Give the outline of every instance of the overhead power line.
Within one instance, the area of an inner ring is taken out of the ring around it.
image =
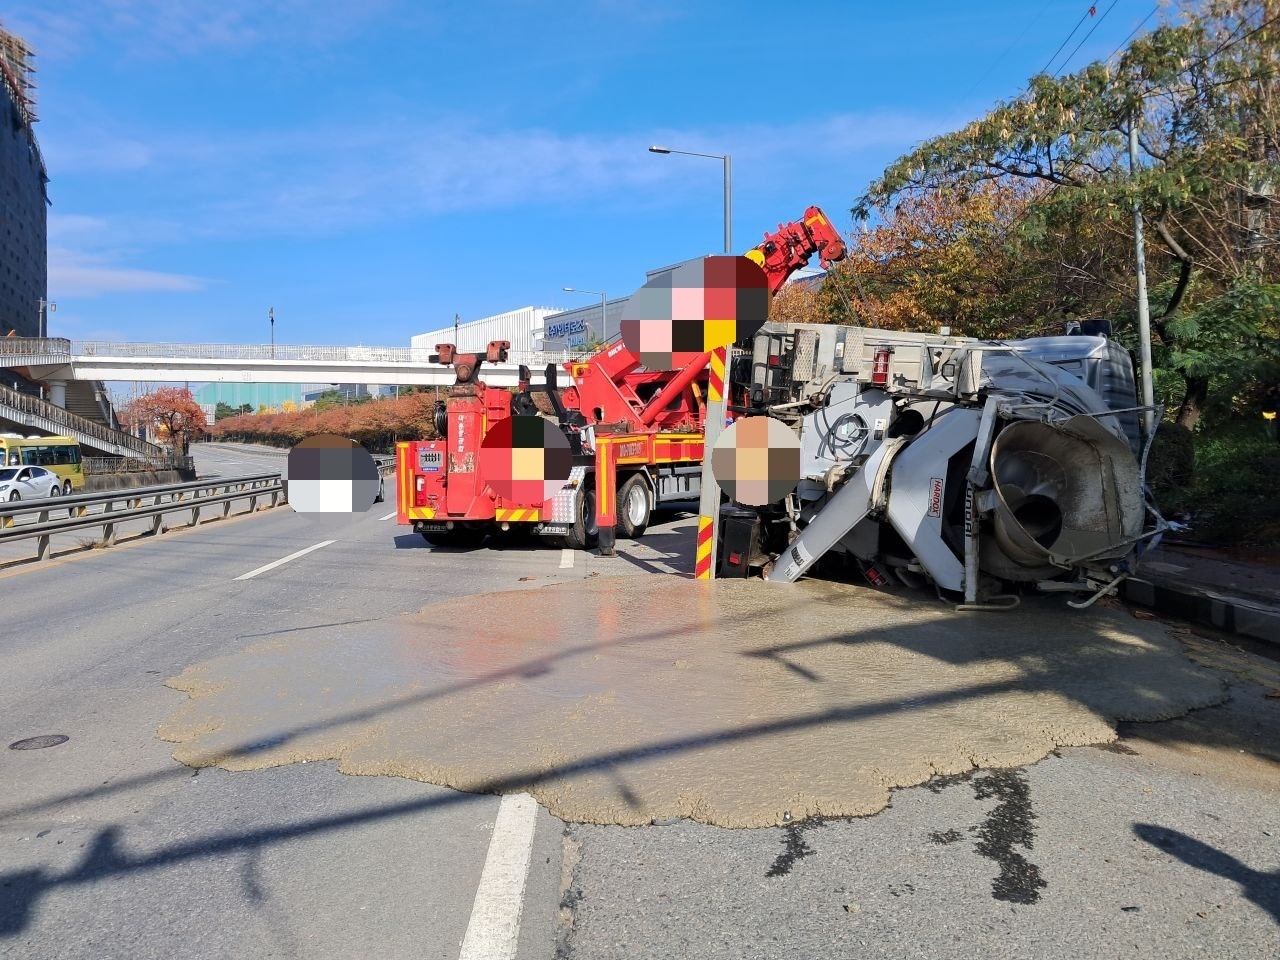
[[[1152,8],[1130,33],[1107,58],[1108,63],[1118,54],[1127,47],[1130,42],[1145,25],[1158,11],[1158,5]]]
[[[1042,74],[1048,73],[1050,67],[1056,59],[1058,55],[1066,46],[1086,19],[1096,13],[1096,5],[1091,5],[1085,12],[1077,23],[1055,51],[1043,68],[1038,72]]]
[[[1118,0],[1112,0],[1111,5],[1095,20],[1094,24],[1059,67],[1055,74],[1055,78],[1066,69],[1066,67],[1089,38],[1092,34],[1117,4]],[[1091,8],[1092,11],[1096,10],[1096,6]]]

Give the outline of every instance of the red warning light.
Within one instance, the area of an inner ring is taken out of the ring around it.
[[[874,357],[874,364],[871,379],[871,383],[882,386],[888,385],[891,349],[887,347],[881,347],[876,350]]]

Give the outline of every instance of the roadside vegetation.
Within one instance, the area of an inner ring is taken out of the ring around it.
[[[265,410],[261,412],[235,414],[218,419],[209,433],[215,439],[290,447],[306,437],[324,433],[341,435],[356,440],[375,453],[392,453],[397,440],[430,439],[436,436],[432,424],[437,397],[444,398],[441,391],[427,387],[399,397],[369,398],[348,401],[335,391],[332,396],[322,396],[314,405],[300,409]]]

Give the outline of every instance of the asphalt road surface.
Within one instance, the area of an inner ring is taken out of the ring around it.
[[[615,559],[507,544],[471,551],[434,551],[379,504],[327,545],[276,564],[328,538],[286,507],[43,561],[0,566],[4,615],[0,633],[0,717],[5,745],[46,734],[69,738],[45,749],[0,750],[0,955],[17,958],[498,957],[509,942],[519,958],[946,957],[1276,957],[1280,947],[1280,700],[1267,698],[1275,665],[1262,655],[1222,647],[1233,699],[1183,720],[1126,726],[1112,748],[1067,748],[1030,767],[941,780],[895,793],[891,807],[875,817],[733,832],[684,821],[630,829],[565,824],[515,798],[469,795],[394,777],[346,777],[324,762],[237,773],[179,766],[154,731],[184,700],[163,682],[190,665],[275,636],[301,642],[312,631],[364,631],[437,600],[598,575],[671,576],[691,570],[692,515],[670,512],[638,544],[622,541]],[[202,473],[259,473],[272,454],[211,445],[198,449]]]

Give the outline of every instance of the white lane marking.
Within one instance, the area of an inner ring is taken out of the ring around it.
[[[559,568],[564,569],[572,568],[574,564],[574,550],[567,548],[563,548]]]
[[[397,512],[393,512],[381,517],[377,519],[380,521],[384,521],[392,518],[397,516]]]
[[[525,887],[535,831],[538,804],[529,794],[509,794],[502,798],[467,929],[462,944],[459,960],[512,960],[516,955]]]
[[[335,540],[326,540],[255,569],[233,579],[238,581],[250,579],[300,557],[338,541]]]

